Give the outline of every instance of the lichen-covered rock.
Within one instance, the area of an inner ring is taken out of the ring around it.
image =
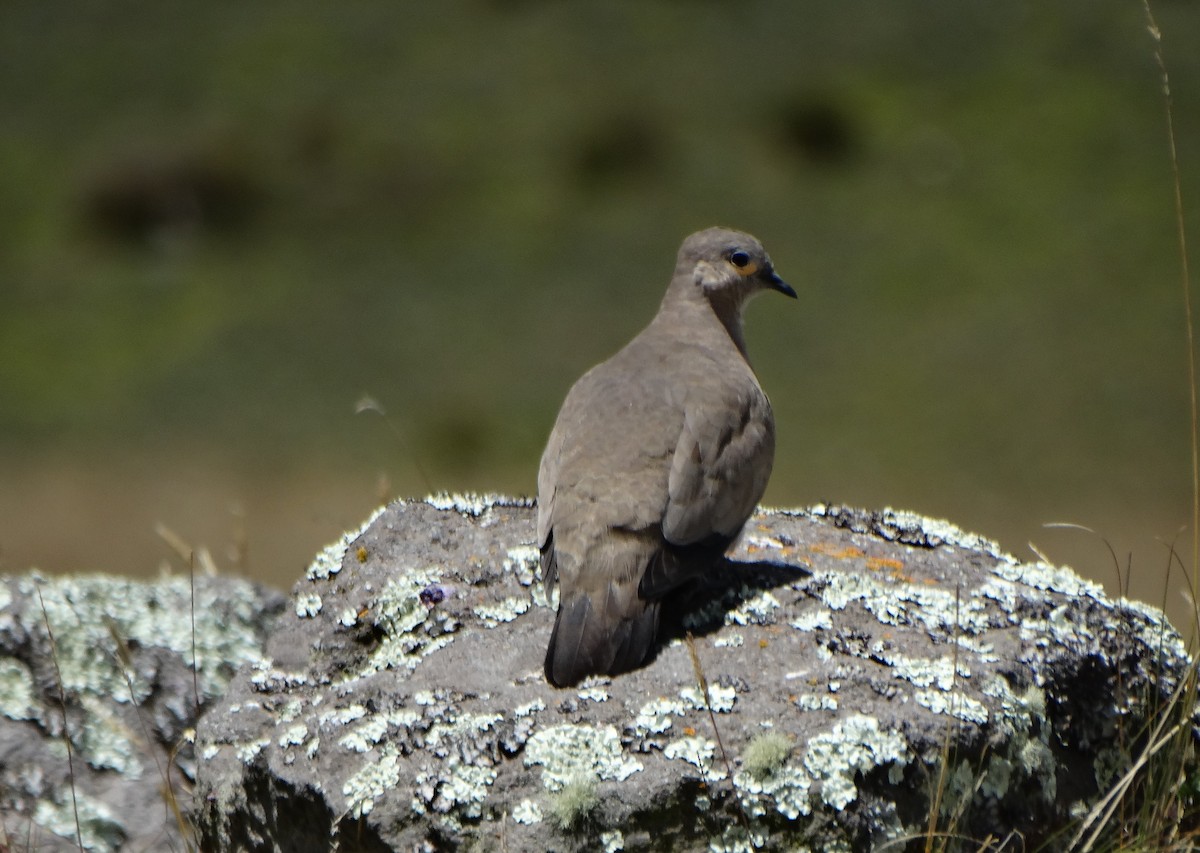
[[[190,803],[194,761],[188,737],[199,710],[222,694],[238,667],[259,654],[271,622],[284,606],[283,596],[242,581],[224,578],[197,578],[173,577],[147,583],[106,576],[55,577],[32,574],[0,578],[0,830],[3,849],[54,850],[183,850],[186,823],[179,813]]]
[[[947,524],[889,510],[875,514],[829,506],[756,514],[731,561],[667,615],[673,636],[643,670],[561,691],[547,685],[540,669],[554,611],[539,580],[532,505],[507,499],[454,497],[392,504],[316,558],[262,657],[246,666],[198,730],[197,823],[207,849],[428,850],[468,845],[496,850],[635,850],[866,849],[928,828],[934,789],[940,792],[933,819],[969,837],[1022,837],[1031,847],[1118,776],[1129,760],[1118,731],[1136,731],[1189,665],[1184,644],[1158,611],[1135,602],[1114,601],[1067,569],[1017,562],[992,543]]]

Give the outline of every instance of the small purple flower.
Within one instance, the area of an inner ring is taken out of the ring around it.
[[[453,596],[454,589],[452,586],[434,583],[428,586],[419,593],[419,600],[429,608],[440,603],[448,597]]]

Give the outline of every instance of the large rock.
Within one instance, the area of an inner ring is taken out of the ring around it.
[[[540,667],[553,616],[538,577],[533,510],[527,501],[454,497],[392,504],[316,558],[262,657],[244,669],[198,729],[197,823],[206,849],[423,850],[470,845],[480,850],[866,848],[935,826],[976,838],[1021,836],[1031,848],[1093,800],[1129,763],[1130,740],[1189,665],[1184,645],[1157,610],[1135,602],[1114,601],[1067,569],[1020,563],[989,542],[944,523],[892,511],[870,513],[828,506],[755,515],[732,561],[688,601],[678,602],[674,638],[640,671],[562,691],[547,686]]]
[[[189,736],[199,711],[222,693],[239,666],[259,655],[272,619],[283,609],[284,596],[236,579],[172,577],[146,583],[106,576],[52,577],[33,573],[0,579],[0,850],[183,850],[192,833],[181,813],[189,807],[194,763]]]

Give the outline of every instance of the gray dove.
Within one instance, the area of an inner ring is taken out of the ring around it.
[[[769,256],[754,236],[725,228],[712,228],[687,236],[679,251],[674,273],[658,312],[650,324],[617,354],[588,371],[568,392],[542,457],[538,479],[538,538],[546,592],[560,584],[559,608],[544,663],[547,680],[558,687],[572,685],[591,674],[616,674],[640,667],[654,648],[663,598],[711,569],[734,541],[765,491],[773,462],[775,431],[772,409],[747,359],[742,323],[742,306],[755,294],[768,288],[795,298],[797,293],[775,273]]]

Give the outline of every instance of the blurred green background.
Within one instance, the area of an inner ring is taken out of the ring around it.
[[[891,505],[951,519],[1031,558],[1027,542],[1115,588],[1105,539],[1132,569],[1135,593],[1183,613],[1179,582],[1164,583],[1168,544],[1189,521],[1188,386],[1183,303],[1160,75],[1140,2],[748,2],[693,0],[558,3],[517,0],[320,4],[261,2],[6,3],[0,15],[0,550],[0,568],[153,573],[171,551],[153,532],[157,521],[214,553],[217,564],[287,588],[317,549],[360,520],[383,497],[444,489],[533,493],[539,452],[570,382],[633,335],[654,314],[684,234],[717,223],[755,232],[802,299],[761,298],[748,311],[750,353],[776,408],[780,446],[768,503]],[[1172,84],[1190,236],[1200,215],[1200,3],[1156,2]],[[354,413],[366,393],[388,414]],[[1097,533],[1042,527],[1069,520]]]

